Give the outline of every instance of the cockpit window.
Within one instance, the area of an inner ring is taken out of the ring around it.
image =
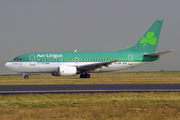
[[[17,57],[12,60],[14,61],[22,61],[22,58],[18,57]]]

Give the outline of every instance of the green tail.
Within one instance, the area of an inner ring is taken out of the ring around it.
[[[155,20],[154,22],[144,35],[142,37],[134,46],[120,50],[116,51],[119,52],[138,52],[151,53],[155,53],[156,51],[157,46],[160,33],[163,21],[164,20]]]

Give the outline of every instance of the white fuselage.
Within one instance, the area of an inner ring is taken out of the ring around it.
[[[8,62],[4,65],[9,69],[17,72],[28,73],[51,73],[58,72],[58,67],[61,66],[77,66],[77,67],[81,65],[86,65],[96,63],[100,63],[98,62],[66,62],[32,62]],[[105,67],[99,68],[93,71],[88,71],[91,72],[110,72],[117,71],[125,69],[132,68],[149,62],[132,62],[116,62],[114,63],[113,63],[107,67]]]

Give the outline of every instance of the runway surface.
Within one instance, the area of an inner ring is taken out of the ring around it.
[[[180,84],[76,84],[78,85],[75,84],[71,85],[0,85],[0,93],[1,95],[18,94],[31,94],[29,93],[35,94],[54,93],[97,93],[102,92],[106,93],[121,92],[180,92]]]

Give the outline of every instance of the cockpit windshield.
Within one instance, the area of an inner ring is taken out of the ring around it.
[[[22,58],[18,57],[17,57],[12,60],[14,61],[22,61]]]

